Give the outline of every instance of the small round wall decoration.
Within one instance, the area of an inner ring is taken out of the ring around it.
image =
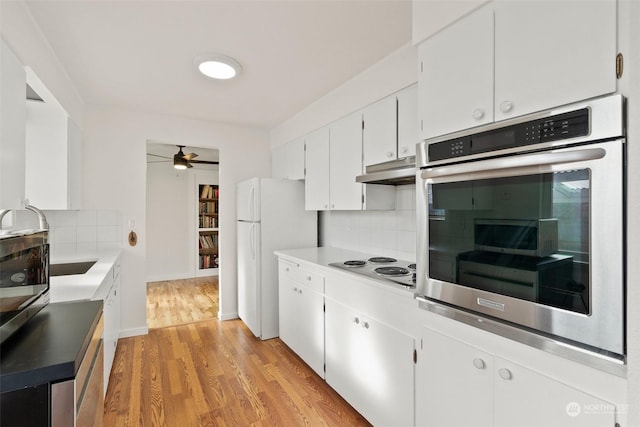
[[[137,234],[134,232],[136,231],[130,231],[128,238],[128,239],[130,246],[136,246],[137,242]]]

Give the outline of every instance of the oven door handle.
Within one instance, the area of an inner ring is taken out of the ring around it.
[[[423,169],[420,176],[424,179],[431,179],[445,177],[453,181],[457,181],[514,175],[534,174],[551,170],[551,165],[567,164],[601,159],[606,156],[606,150],[602,148],[579,148],[581,149],[557,150],[540,153],[511,156],[446,166],[439,166]],[[471,178],[469,174],[475,174]]]

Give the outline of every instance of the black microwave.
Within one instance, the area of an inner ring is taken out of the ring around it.
[[[47,231],[25,232],[14,231],[0,236],[0,343],[3,342],[49,303],[49,248]]]

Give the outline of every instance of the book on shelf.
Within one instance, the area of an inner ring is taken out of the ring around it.
[[[217,217],[200,215],[199,218],[199,228],[217,228],[218,224],[218,221]]]
[[[200,269],[215,268],[217,268],[219,263],[217,255],[201,255],[199,261],[199,265]]]
[[[199,240],[200,248],[208,249],[211,248],[216,248],[217,246],[217,235],[213,234],[207,234],[205,235],[201,235],[199,236]]]
[[[218,213],[218,202],[216,201],[208,201],[204,202],[199,202],[199,212],[202,214],[209,214]]]
[[[200,198],[203,199],[217,199],[219,194],[219,190],[217,186],[213,185],[203,184],[205,185],[200,185]]]

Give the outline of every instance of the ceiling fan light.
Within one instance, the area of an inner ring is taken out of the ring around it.
[[[221,55],[211,54],[197,56],[194,62],[200,72],[204,75],[211,78],[225,80],[231,79],[237,76],[241,70],[240,64],[232,58]]]
[[[174,154],[174,168],[180,170],[187,169],[188,165],[188,161],[182,156],[180,154],[176,154],[175,156]]]

